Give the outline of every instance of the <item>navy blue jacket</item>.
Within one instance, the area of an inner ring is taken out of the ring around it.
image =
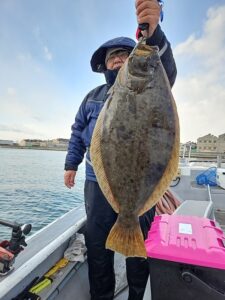
[[[99,86],[88,93],[84,100],[83,100],[75,118],[75,122],[72,126],[72,133],[69,142],[68,150],[66,158],[65,166],[65,170],[77,170],[78,166],[82,161],[86,151],[86,179],[93,181],[97,181],[91,164],[90,155],[89,149],[92,135],[98,116],[102,108],[107,97],[107,92],[111,86],[110,82],[106,83],[106,84]],[[152,45],[157,45],[159,48],[161,56],[161,60],[168,77],[171,87],[174,84],[177,72],[175,63],[170,45],[159,25],[158,26],[152,37],[147,40],[147,44]]]

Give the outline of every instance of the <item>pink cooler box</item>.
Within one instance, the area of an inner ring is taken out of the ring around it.
[[[148,237],[145,243],[147,254],[149,259],[151,286],[152,300],[190,300],[195,299],[202,300],[225,300],[225,237],[222,230],[216,226],[212,220],[197,217],[174,215],[163,215],[156,216],[149,232]]]

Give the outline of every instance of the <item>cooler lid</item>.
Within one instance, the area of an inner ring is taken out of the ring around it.
[[[177,262],[214,268],[225,269],[225,237],[222,230],[215,225],[215,222],[209,219],[192,216],[172,215],[163,214],[165,215],[156,216],[149,232],[147,240],[145,241],[145,245],[148,257]]]

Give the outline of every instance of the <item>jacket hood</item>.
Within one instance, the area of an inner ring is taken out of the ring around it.
[[[96,50],[92,56],[91,61],[90,60],[91,67],[94,72],[104,73],[106,70],[105,62],[106,54],[106,53],[109,48],[122,48],[127,49],[131,51],[135,47],[136,43],[135,41],[127,37],[117,37],[119,38],[112,39],[108,41],[103,44]]]

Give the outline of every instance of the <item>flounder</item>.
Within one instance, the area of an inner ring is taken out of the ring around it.
[[[139,43],[119,71],[117,78],[109,96],[98,118],[92,137],[90,153],[95,173],[101,189],[111,206],[118,214],[117,220],[110,232],[106,242],[106,248],[119,252],[126,256],[146,257],[144,241],[139,222],[139,217],[157,203],[167,189],[176,174],[179,160],[179,121],[175,102],[172,95],[170,85],[158,53],[158,48]]]

